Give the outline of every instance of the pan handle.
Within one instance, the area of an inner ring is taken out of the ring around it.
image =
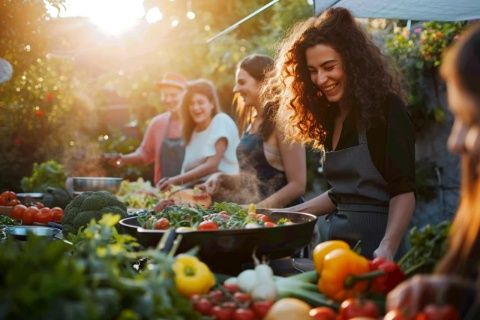
[[[172,228],[170,229],[169,229],[165,232],[157,245],[157,249],[167,254],[169,253],[173,246],[177,235],[176,230]]]

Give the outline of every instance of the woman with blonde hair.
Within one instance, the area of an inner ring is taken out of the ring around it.
[[[446,53],[441,69],[441,73],[446,82],[449,107],[454,117],[454,123],[448,141],[449,151],[458,154],[462,157],[462,181],[460,199],[460,204],[451,228],[447,253],[437,266],[434,276],[418,276],[402,284],[388,295],[388,308],[392,310],[399,308],[412,315],[422,310],[428,304],[453,304],[459,312],[462,319],[480,319],[480,294],[479,277],[480,265],[479,261],[480,243],[480,23],[469,29]],[[475,304],[472,303],[475,279],[477,283]]]
[[[221,111],[216,88],[209,80],[199,79],[188,83],[181,105],[182,131],[183,140],[186,145],[185,156],[180,174],[175,176],[162,179],[158,185],[162,191],[173,185],[183,185],[189,183],[196,183],[204,181],[212,174],[216,172],[223,172],[229,174],[236,174],[239,170],[238,162],[235,151],[239,142],[238,130],[233,120],[226,114]]]

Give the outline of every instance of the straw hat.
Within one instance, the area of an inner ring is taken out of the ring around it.
[[[170,72],[166,72],[163,76],[162,80],[158,82],[157,83],[157,88],[161,89],[162,88],[167,86],[176,87],[181,89],[185,89],[187,84],[186,78],[182,75],[178,73]]]

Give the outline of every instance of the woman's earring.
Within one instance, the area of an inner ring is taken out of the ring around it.
[[[317,92],[317,96],[320,97],[324,96],[323,95],[321,91],[319,89]]]

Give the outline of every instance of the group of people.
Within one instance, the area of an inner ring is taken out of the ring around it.
[[[275,62],[268,57],[257,55],[248,56],[238,65],[234,90],[241,102],[238,112],[237,126],[231,118],[221,112],[214,86],[209,81],[197,80],[186,84],[178,80],[162,83],[165,101],[170,110],[152,120],[141,146],[132,154],[119,158],[121,164],[136,162],[155,162],[155,182],[162,188],[201,180],[212,194],[228,182],[239,180],[240,192],[246,176],[253,176],[260,181],[258,202],[260,206],[312,213],[319,216],[321,239],[343,239],[353,246],[360,241],[362,254],[368,257],[381,257],[392,259],[399,250],[415,207],[415,142],[413,125],[405,107],[404,96],[398,77],[369,35],[359,26],[349,11],[343,8],[331,8],[317,16],[296,25],[282,42]],[[453,223],[448,252],[438,268],[438,275],[416,279],[403,284],[389,296],[389,306],[395,308],[410,303],[413,312],[422,307],[420,297],[414,305],[409,294],[414,292],[415,296],[454,286],[471,287],[472,281],[457,281],[460,276],[477,279],[480,217],[480,182],[479,177],[480,137],[480,26],[475,26],[455,43],[446,56],[441,70],[447,86],[449,105],[455,120],[448,143],[450,150],[462,156],[463,181],[460,207]],[[306,202],[301,201],[306,183],[305,144],[324,150],[323,173],[331,189]],[[180,136],[186,146],[185,157],[179,175],[175,171],[181,160]]]
[[[283,207],[301,202],[306,186],[306,156],[304,147],[297,143],[291,144],[286,142],[274,123],[275,108],[271,105],[263,106],[260,96],[263,81],[273,68],[273,59],[267,56],[255,54],[247,57],[240,62],[236,74],[236,82],[234,90],[238,97],[238,126],[226,113],[222,112],[215,86],[212,82],[202,79],[187,81],[179,74],[167,73],[158,85],[168,111],[157,116],[150,121],[141,144],[133,153],[119,156],[111,160],[118,166],[135,163],[154,163],[154,182],[162,191],[174,185],[195,185],[203,183],[205,188],[218,199],[245,201],[256,201],[260,207]],[[242,133],[241,140],[238,132]]]

